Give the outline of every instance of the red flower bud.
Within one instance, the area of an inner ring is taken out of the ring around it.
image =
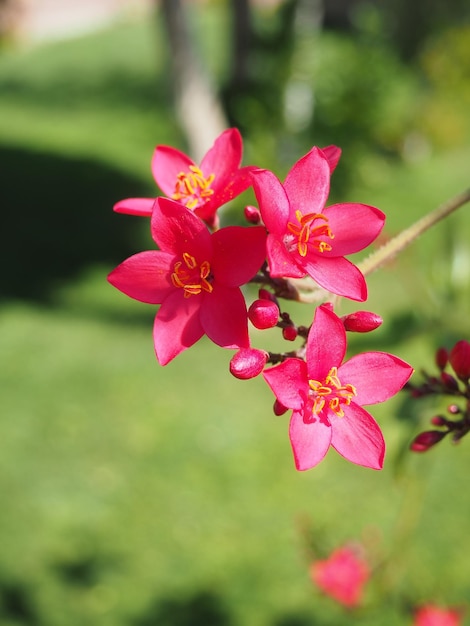
[[[452,375],[447,373],[448,372],[441,372],[441,381],[444,385],[449,391],[456,391],[460,388],[459,387],[457,380]]]
[[[466,381],[470,378],[470,344],[467,340],[462,340],[457,342],[450,352],[449,359],[451,365],[457,375],[461,380]]]
[[[437,367],[441,370],[442,370],[446,367],[448,360],[448,351],[444,348],[440,347],[436,352],[435,356],[435,360]]]
[[[419,434],[410,445],[410,449],[415,452],[425,452],[444,438],[447,433],[446,431],[426,431]]]
[[[282,404],[276,399],[273,405],[273,411],[276,416],[280,416],[286,413],[289,409]]]
[[[232,375],[239,379],[249,379],[257,376],[262,372],[269,356],[267,352],[252,348],[242,348],[233,356],[230,362],[230,371]]]
[[[447,424],[447,420],[443,417],[438,415],[431,418],[430,422],[435,426],[444,426]]]
[[[288,341],[293,341],[297,338],[298,334],[297,329],[293,326],[288,326],[284,328],[283,327],[282,334],[284,339]]]
[[[257,225],[261,223],[261,215],[259,209],[251,205],[247,205],[246,207],[245,205],[244,211],[245,219],[250,223]]]
[[[279,319],[279,309],[276,303],[270,300],[260,299],[254,301],[248,309],[248,317],[254,326],[259,329],[265,329],[274,327],[277,323]]]
[[[260,288],[258,292],[258,298],[264,300],[268,300],[276,303],[277,305],[277,299],[275,295],[269,291],[263,288]]]
[[[358,332],[363,333],[372,331],[379,327],[383,321],[381,317],[374,313],[366,311],[357,311],[357,312],[341,317],[346,331]]]

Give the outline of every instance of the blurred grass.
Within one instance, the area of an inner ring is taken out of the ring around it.
[[[112,203],[126,196],[155,192],[148,165],[156,142],[183,146],[171,108],[164,47],[157,23],[120,25],[97,35],[26,50],[12,50],[0,57],[0,138],[5,200],[0,351],[1,356],[0,486],[4,504],[0,514],[0,624],[95,625],[99,626],[188,624],[294,626],[351,624],[351,620],[312,590],[307,574],[308,561],[301,529],[312,525],[314,536],[326,548],[360,537],[382,556],[391,555],[386,593],[375,587],[369,594],[370,611],[357,615],[357,623],[392,626],[408,620],[407,603],[430,600],[459,604],[469,598],[470,562],[466,520],[470,512],[466,474],[466,442],[452,449],[446,442],[426,456],[400,455],[417,428],[416,417],[400,398],[374,410],[389,445],[384,472],[372,472],[346,463],[332,451],[317,469],[300,475],[294,471],[287,435],[287,419],[271,415],[272,396],[260,379],[243,383],[228,376],[229,353],[203,341],[165,368],[157,367],[151,339],[153,308],[129,300],[112,289],[104,278],[113,265],[148,241],[147,223],[111,213]],[[390,266],[371,276],[368,307],[385,317],[384,326],[372,336],[352,338],[352,350],[389,349],[419,367],[428,363],[436,346],[469,335],[468,206],[426,235]],[[392,234],[468,185],[469,148],[460,147],[430,154],[413,165],[367,155],[355,165],[356,176],[343,201],[370,202],[388,213],[388,234]],[[423,421],[437,409],[430,405],[422,410]],[[263,336],[254,334],[254,342],[262,347]]]

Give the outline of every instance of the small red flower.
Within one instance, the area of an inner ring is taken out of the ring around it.
[[[314,562],[310,568],[310,576],[315,585],[324,593],[349,609],[358,606],[362,600],[364,587],[370,576],[369,567],[366,561],[358,555],[356,551],[349,547],[343,547],[334,551],[328,559]]]
[[[205,334],[215,343],[226,348],[249,348],[247,308],[240,287],[254,276],[264,262],[266,233],[264,227],[249,227],[229,226],[211,234],[202,220],[178,202],[164,198],[158,198],[152,213],[151,228],[152,237],[160,249],[142,252],[130,257],[113,270],[108,277],[109,282],[121,291],[134,299],[151,304],[161,304],[155,319],[154,330],[154,341],[157,358],[163,366],[185,349],[191,346]]]
[[[344,256],[362,250],[376,239],[384,224],[385,216],[381,211],[371,206],[350,203],[325,206],[329,193],[330,177],[339,157],[339,150],[331,145],[324,151],[316,147],[294,164],[283,185],[269,170],[256,169],[252,173],[253,185],[263,220],[268,230],[267,251],[270,272],[272,277],[284,277],[301,278],[308,274],[322,287],[332,293],[360,301],[367,300],[367,289],[364,277],[357,267],[347,260]]]
[[[413,626],[460,626],[463,616],[461,611],[457,609],[444,609],[431,604],[429,604],[418,609],[415,613],[413,624]]]
[[[391,354],[380,352],[369,352],[357,355],[342,364],[346,349],[346,333],[342,320],[326,305],[322,305],[316,309],[314,320],[309,332],[306,349],[306,362],[297,358],[290,358],[262,373],[280,403],[293,410],[289,430],[289,434],[297,469],[306,470],[315,466],[323,459],[331,445],[340,454],[351,462],[375,469],[382,468],[385,449],[384,440],[378,424],[362,406],[383,402],[398,392],[409,379],[413,370],[408,364]]]
[[[254,167],[240,167],[242,156],[242,139],[238,129],[232,128],[222,132],[198,165],[188,156],[173,147],[161,145],[156,147],[152,159],[151,168],[155,181],[166,196],[181,203],[209,224],[213,224],[217,209],[237,196],[248,188],[251,184],[249,173]],[[114,207],[115,212],[146,216],[151,216],[155,198],[131,198],[118,202]]]

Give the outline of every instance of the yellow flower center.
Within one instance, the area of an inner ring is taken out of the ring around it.
[[[210,281],[212,277],[210,265],[208,261],[204,261],[199,265],[194,257],[188,253],[183,253],[183,261],[179,261],[175,263],[171,277],[172,284],[176,287],[184,289],[184,297],[188,298],[193,295],[199,295],[203,290],[211,294],[213,287]]]
[[[317,416],[326,406],[331,410],[339,417],[344,417],[343,405],[349,406],[353,397],[357,395],[355,387],[349,384],[342,385],[338,377],[337,367],[333,367],[329,372],[324,382],[309,379],[310,395],[313,400],[312,412]]]
[[[190,209],[193,210],[205,204],[210,197],[215,192],[211,188],[215,175],[211,174],[206,178],[198,166],[191,165],[188,172],[181,172],[178,174],[172,199],[180,202]]]
[[[312,213],[303,215],[298,209],[296,212],[297,224],[290,222],[287,225],[287,229],[294,237],[293,245],[296,246],[300,256],[305,257],[307,253],[309,243],[319,252],[331,251],[332,247],[328,242],[317,238],[323,236],[333,240],[334,235],[327,224],[328,218],[322,214]],[[318,223],[319,221],[325,223]]]

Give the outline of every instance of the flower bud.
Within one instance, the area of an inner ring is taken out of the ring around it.
[[[297,338],[298,334],[297,329],[293,326],[288,326],[284,328],[283,327],[282,332],[283,338],[288,341],[293,341]]]
[[[437,367],[441,370],[442,370],[446,367],[448,360],[448,352],[445,348],[441,347],[436,352],[435,356],[435,360]]]
[[[241,348],[232,358],[230,362],[230,373],[237,378],[243,380],[252,378],[258,376],[263,370],[269,356],[265,351],[252,348]]]
[[[444,426],[448,423],[446,419],[443,416],[437,415],[433,417],[432,417],[430,421],[434,426]]]
[[[252,303],[248,310],[248,316],[253,325],[258,329],[266,329],[274,327],[277,323],[279,319],[279,309],[276,303],[270,300],[258,299]]]
[[[454,376],[451,375],[446,372],[441,372],[441,381],[448,391],[456,391],[460,388],[459,387],[458,383]]]
[[[250,223],[257,225],[261,223],[261,215],[259,209],[251,205],[247,205],[244,209],[244,215],[246,220]]]
[[[259,299],[264,300],[268,300],[276,303],[277,305],[277,299],[275,295],[271,292],[263,288],[259,288],[258,295]]]
[[[426,431],[419,434],[413,441],[410,446],[410,450],[416,452],[425,452],[444,438],[448,431],[436,431]]]
[[[457,342],[450,352],[449,357],[449,361],[456,374],[461,380],[466,381],[470,378],[470,344],[467,340],[462,340]]]
[[[276,416],[280,416],[286,413],[289,409],[282,404],[280,403],[278,399],[277,398],[274,402],[273,407],[273,411]]]
[[[346,331],[358,332],[363,333],[373,331],[381,325],[383,321],[381,317],[374,313],[366,311],[358,311],[351,314],[343,316],[342,320]]]

